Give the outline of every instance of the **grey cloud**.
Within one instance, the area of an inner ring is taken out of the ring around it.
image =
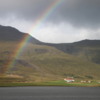
[[[54,22],[65,22],[70,23],[70,24],[75,26],[75,27],[92,28],[99,28],[100,26],[100,0],[63,0],[62,4],[56,9],[52,13],[49,17],[47,21]],[[49,5],[55,1],[56,0],[0,0],[0,17],[7,16],[7,14],[9,15],[10,13],[20,17],[31,21],[31,20],[35,20],[38,16],[41,16],[42,12],[46,10],[44,9],[47,9]]]
[[[90,32],[92,33],[88,33],[87,36],[88,39],[100,39],[100,32]]]
[[[99,28],[100,26],[100,0],[70,0],[73,2],[71,2],[67,0],[63,5],[60,9],[59,7],[58,16],[60,16],[60,20],[64,19],[63,20],[68,22],[74,25],[75,26],[79,27],[92,28]]]

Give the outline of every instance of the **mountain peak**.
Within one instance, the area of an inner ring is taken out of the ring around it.
[[[19,30],[15,28],[10,26],[6,26],[0,25],[0,31],[5,31],[3,30],[7,31],[6,30],[12,31],[21,32]]]
[[[33,37],[31,36],[27,33],[20,32],[20,31],[13,27],[9,26],[4,26],[0,25],[0,41],[19,41],[26,35],[30,37],[30,38],[29,42],[36,43],[40,43],[40,41],[39,41]]]

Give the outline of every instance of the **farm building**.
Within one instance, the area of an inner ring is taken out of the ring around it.
[[[66,78],[63,80],[69,83],[69,82],[73,82],[76,81],[72,78]]]

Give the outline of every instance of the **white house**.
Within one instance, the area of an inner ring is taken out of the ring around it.
[[[72,78],[66,78],[63,80],[69,83],[69,82],[73,82],[76,81]]]

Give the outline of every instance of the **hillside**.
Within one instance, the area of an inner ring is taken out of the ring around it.
[[[51,46],[52,46],[66,53],[79,57],[83,59],[87,59],[85,60],[90,61],[97,64],[100,64],[100,40],[83,40],[81,41],[76,42],[72,43],[68,43],[56,44],[45,44]]]
[[[27,36],[31,37],[30,38],[29,42],[39,44],[37,43],[41,43],[41,42],[31,36],[27,33],[20,32],[20,31],[15,28],[8,26],[1,26],[0,24],[0,41],[20,41],[23,37]]]
[[[17,81],[47,81],[58,80],[62,79],[66,77],[73,77],[77,79],[99,79],[100,73],[100,65],[92,62],[89,60],[85,59],[84,51],[83,53],[80,53],[83,52],[80,49],[85,49],[89,46],[83,46],[80,44],[74,43],[74,47],[76,48],[81,48],[79,49],[81,52],[79,52],[77,54],[77,49],[75,54],[74,48],[73,50],[71,47],[68,53],[66,50],[66,52],[64,51],[63,46],[67,48],[69,44],[59,44],[55,46],[55,44],[52,45],[50,44],[43,43],[32,37],[31,36],[31,41],[28,42],[22,53],[18,57],[14,56],[13,55],[13,54],[18,46],[20,45],[20,39],[22,39],[25,34],[18,31],[14,32],[14,33],[10,32],[7,34],[6,39],[4,36],[5,39],[0,38],[0,73],[1,77],[6,77],[4,81],[8,82],[8,78],[12,79],[12,81],[17,79]],[[95,49],[92,45],[91,49],[90,46],[88,50],[99,50],[99,45],[98,47],[97,45]],[[19,40],[15,37],[13,37],[15,33],[16,34],[22,36]],[[14,38],[11,40],[7,38],[8,35],[9,37],[9,34],[11,35],[10,38]],[[2,32],[0,29],[0,37],[3,37],[2,36]],[[72,52],[70,52],[71,49],[74,51]],[[10,26],[7,30],[5,29],[6,33]],[[60,48],[57,47],[60,46]],[[11,34],[13,34],[12,36]],[[71,45],[73,45],[72,43]],[[96,49],[97,47],[98,49]],[[83,57],[84,55],[84,59]],[[13,65],[12,63],[13,61]],[[32,41],[33,40],[35,41]],[[36,41],[38,42],[35,42]],[[76,47],[75,46],[76,44]],[[62,52],[63,51],[65,52]]]
[[[11,62],[13,58],[10,57],[13,51],[16,46],[17,43],[15,42],[10,42],[4,43],[5,42],[1,43],[3,45],[1,50],[0,51],[1,56],[0,59],[1,70],[0,71],[7,75],[18,75],[25,78],[27,77],[28,79],[35,80],[48,80],[49,77],[49,80],[58,79],[60,79],[68,76],[72,76],[78,78],[85,78],[90,77],[96,79],[98,79],[100,75],[99,71],[100,69],[100,67],[97,65],[93,63],[86,61],[82,59],[77,58],[77,57],[66,54],[52,47],[47,46],[43,46],[32,44],[28,44],[26,49],[24,49],[24,51],[15,61],[14,65],[13,65],[9,68],[6,67],[10,67],[5,64],[9,63],[9,59]],[[11,46],[14,45],[14,47]]]

